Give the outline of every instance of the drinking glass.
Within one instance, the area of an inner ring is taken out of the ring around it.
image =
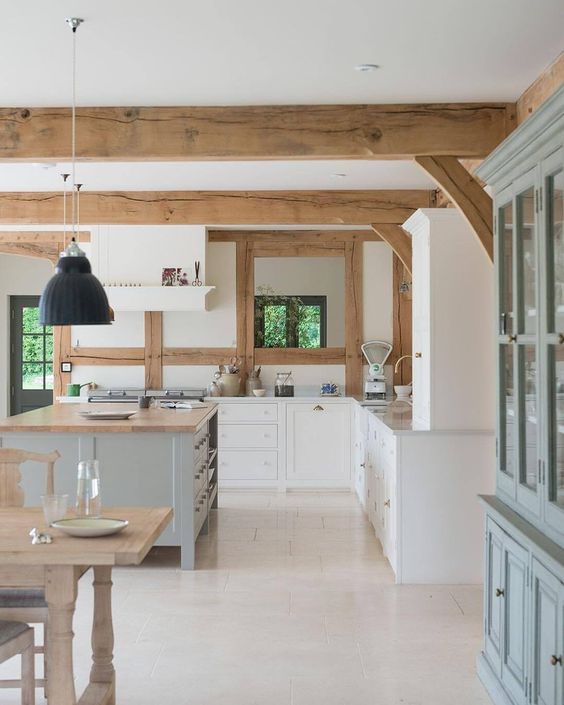
[[[101,512],[100,478],[99,471],[99,464],[97,460],[89,460],[79,462],[78,467],[78,480],[76,506],[76,512],[78,517],[87,517],[96,518],[100,516]]]
[[[51,526],[54,522],[64,518],[67,511],[69,494],[50,494],[48,495],[42,495],[41,498],[46,525]]]

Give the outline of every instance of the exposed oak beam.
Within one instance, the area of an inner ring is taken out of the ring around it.
[[[145,351],[145,387],[149,389],[159,389],[163,386],[162,363],[162,339],[163,317],[162,312],[156,311],[146,311],[144,315]]]
[[[450,198],[475,232],[490,259],[493,261],[493,204],[491,198],[477,181],[455,157],[441,156],[418,156],[415,160]]]
[[[505,103],[455,103],[447,104],[338,105],[223,107],[103,107],[81,108],[77,109],[78,158],[92,160],[203,160],[286,159],[409,158],[419,154],[433,154],[475,157],[484,157],[494,149],[514,127],[514,105]],[[0,159],[36,161],[42,159],[58,161],[70,159],[70,108],[1,108],[0,113]]]
[[[522,94],[517,101],[516,108],[517,123],[520,124],[525,120],[548,98],[559,88],[564,84],[564,50]]]
[[[340,365],[345,364],[346,359],[345,348],[330,347],[310,349],[302,348],[255,348],[254,355],[255,365],[318,365],[331,364]]]
[[[119,347],[109,348],[95,347],[91,348],[87,347],[72,347],[68,359],[75,365],[105,365],[130,366],[145,365],[145,347]]]
[[[54,264],[58,261],[62,247],[62,242],[58,245],[54,243],[43,244],[29,243],[18,243],[4,242],[0,240],[0,254],[15,255],[37,258],[49,259]]]
[[[163,355],[162,359],[163,365],[213,365],[228,364],[231,357],[235,356],[237,352],[235,348],[178,348],[168,347],[163,349]]]
[[[247,224],[268,225],[319,225],[330,224],[359,226],[374,223],[402,223],[418,208],[432,205],[435,191],[419,190],[360,190],[356,191],[237,191],[227,192],[203,191],[135,192],[82,192],[80,205],[81,221],[99,224],[193,224],[243,225]],[[43,224],[57,222],[62,214],[62,195],[58,193],[0,192],[0,224]]]
[[[412,243],[410,235],[399,225],[387,224],[373,224],[372,227],[384,241],[388,243],[396,255],[401,261],[410,274],[412,270]]]
[[[242,242],[311,244],[345,242],[350,241],[380,241],[381,239],[376,233],[370,230],[272,230],[256,231],[208,230],[208,242]]]
[[[61,244],[66,238],[67,240],[73,235],[69,232],[57,231],[23,231],[0,231],[0,243],[23,243],[46,244],[52,243]],[[91,238],[90,232],[86,231],[80,231],[77,236],[80,242],[90,242]]]

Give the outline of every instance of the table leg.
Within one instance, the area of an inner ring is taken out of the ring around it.
[[[75,705],[76,699],[74,681],[72,648],[73,638],[72,624],[77,593],[77,576],[73,566],[47,566],[45,570],[45,593],[49,611],[47,640],[49,645],[48,674],[48,705]]]
[[[113,654],[114,638],[112,621],[111,592],[112,585],[111,576],[112,570],[111,566],[94,566],[93,570],[94,574],[94,613],[91,643],[93,664],[91,668],[90,683],[100,683],[111,684],[111,695],[107,705],[115,705],[115,670],[113,664]]]

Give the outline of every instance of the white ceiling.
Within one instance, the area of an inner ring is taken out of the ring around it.
[[[514,100],[563,48],[564,2],[558,0],[324,0],[95,0],[3,0],[0,22],[0,106],[56,106],[70,104],[71,34],[63,19],[71,14],[88,20],[78,31],[78,103],[84,105],[197,105],[443,101]],[[382,65],[378,72],[362,74],[352,70],[355,65],[368,62]]]
[[[434,184],[414,161],[340,161],[318,161],[198,162],[169,162],[126,163],[112,162],[103,163],[85,162],[76,166],[76,183],[84,183],[84,190],[275,190],[347,189],[435,188]],[[0,165],[0,191],[60,191],[62,187],[61,173],[70,173],[69,163],[48,164],[4,163]],[[335,174],[345,174],[341,178]]]

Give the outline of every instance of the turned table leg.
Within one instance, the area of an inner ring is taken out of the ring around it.
[[[112,566],[96,566],[92,569],[94,573],[94,611],[91,643],[93,664],[91,668],[90,683],[111,683],[112,695],[107,705],[115,705],[115,670],[113,664],[113,654],[114,638],[112,621],[111,594],[112,583],[111,578]]]
[[[76,701],[74,682],[72,649],[73,637],[72,624],[77,593],[77,581],[74,566],[47,566],[45,570],[45,593],[49,611],[47,641],[49,650],[48,666],[48,705],[75,705]]]

